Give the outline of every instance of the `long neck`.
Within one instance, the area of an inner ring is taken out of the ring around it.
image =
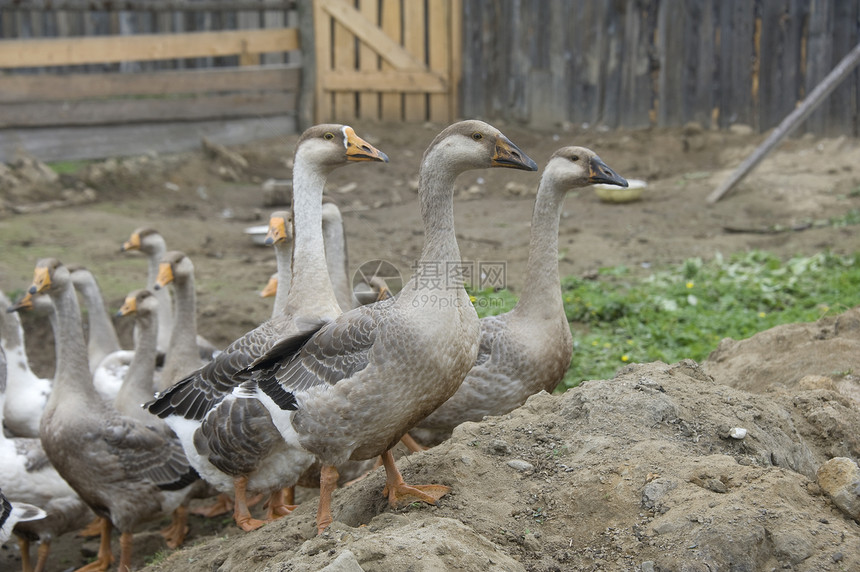
[[[425,158],[419,177],[419,185],[422,190],[420,198],[420,210],[425,232],[424,245],[420,259],[417,264],[413,279],[418,287],[438,287],[441,279],[441,287],[445,289],[455,289],[463,284],[462,275],[453,269],[462,261],[454,230],[453,187],[457,174],[440,167],[432,154]]]
[[[83,299],[88,315],[88,326],[89,330],[88,349],[91,369],[93,369],[103,357],[112,352],[120,350],[120,345],[113,325],[105,309],[102,294],[97,284],[93,280],[78,284],[77,288]]]
[[[196,304],[195,283],[192,274],[174,281],[176,302],[175,314],[176,318],[162,374],[162,382],[171,383],[178,381],[177,376],[183,375],[187,373],[186,369],[190,369],[189,364],[197,365],[199,361],[199,352],[196,340],[197,335],[196,316]]]
[[[352,294],[348,278],[346,245],[342,220],[335,217],[328,217],[323,219],[322,224],[327,265],[329,274],[338,302],[342,309],[349,309],[353,307]]]
[[[322,230],[322,196],[327,176],[322,172],[311,168],[297,156],[294,169],[293,201],[294,235],[291,284],[286,303],[287,311],[291,314],[297,314],[335,317],[341,312],[330,279],[326,263],[324,241]]]
[[[563,307],[558,262],[558,243],[559,223],[564,199],[564,195],[553,191],[551,181],[544,176],[541,180],[535,204],[530,233],[529,253],[523,291],[516,308],[518,313],[557,313]]]
[[[24,353],[24,342],[23,329],[21,325],[20,319],[17,313],[7,313],[8,304],[0,303],[0,342],[7,353],[8,354],[19,349]],[[11,362],[11,357],[7,357]],[[1,298],[0,301],[6,301]]]
[[[159,349],[166,352],[168,348],[174,322],[173,315],[173,306],[170,292],[168,288],[155,289],[160,260],[167,248],[159,246],[148,253],[148,264],[147,289],[153,291],[158,301],[158,345]]]
[[[128,414],[135,414],[142,411],[139,405],[153,398],[153,383],[157,353],[157,314],[138,313],[136,321],[134,355],[115,401],[117,408]]]
[[[55,336],[56,362],[53,390],[50,395],[47,407],[52,408],[62,401],[83,399],[94,404],[102,402],[92,384],[87,361],[87,352],[85,347],[79,305],[71,282],[52,291],[51,295],[55,305],[56,319],[53,323]]]
[[[292,275],[291,264],[292,252],[293,250],[291,241],[284,241],[275,245],[277,268],[278,283],[276,291],[275,301],[273,306],[272,317],[284,314],[286,310],[286,302],[290,288]]]

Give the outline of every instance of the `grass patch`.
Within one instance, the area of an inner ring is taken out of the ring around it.
[[[47,163],[47,164],[57,175],[70,174],[75,174],[94,161],[78,160],[67,160],[65,161],[59,161]]]
[[[765,252],[754,251],[725,258],[719,255],[707,263],[696,257],[674,267],[656,271],[645,277],[635,275],[623,266],[602,269],[595,281],[570,276],[561,281],[565,311],[574,333],[574,350],[571,366],[558,390],[562,391],[589,379],[609,379],[626,363],[660,361],[671,363],[687,358],[702,362],[723,338],[744,339],[778,324],[813,321],[830,313],[840,313],[860,303],[860,268],[856,257],[822,253],[807,257],[796,257],[786,261]],[[480,316],[504,312],[513,307],[516,299],[511,293],[503,292],[472,292]]]

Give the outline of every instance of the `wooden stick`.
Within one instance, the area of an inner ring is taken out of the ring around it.
[[[848,53],[795,110],[791,112],[757,149],[715,190],[706,199],[709,204],[714,204],[736,185],[781,141],[798,127],[842,81],[849,75],[860,62],[860,43],[852,51]]]

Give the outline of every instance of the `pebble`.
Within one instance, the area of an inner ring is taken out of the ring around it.
[[[507,464],[510,467],[516,470],[521,472],[533,470],[533,465],[525,461],[517,459],[513,459],[515,460],[508,461]]]
[[[507,442],[499,439],[494,439],[489,444],[489,450],[493,453],[500,455],[505,455],[510,452],[510,448]]]
[[[817,479],[819,487],[826,493],[837,507],[856,521],[860,523],[860,468],[852,459],[845,457],[836,457],[822,464],[817,471]]]
[[[729,432],[729,436],[734,439],[740,440],[744,439],[747,435],[747,429],[740,427],[732,427]]]

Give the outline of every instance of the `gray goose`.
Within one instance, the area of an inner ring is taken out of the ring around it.
[[[541,176],[531,224],[529,253],[524,283],[528,286],[511,312],[481,319],[481,338],[477,360],[454,396],[419,423],[413,433],[423,442],[434,444],[449,437],[455,426],[466,421],[479,421],[487,415],[503,415],[522,405],[530,395],[543,391],[552,392],[568,369],[572,353],[572,337],[563,304],[558,266],[558,242],[559,222],[566,193],[571,190],[598,183],[627,186],[626,180],[615,173],[591,149],[571,146],[559,149],[551,157]]]
[[[309,338],[299,335],[286,337],[252,365],[253,377],[238,389],[238,394],[255,396],[264,403],[286,442],[314,453],[321,464],[320,495],[317,517],[317,530],[322,531],[332,522],[331,496],[338,479],[337,466],[349,460],[371,459],[381,454],[387,477],[384,493],[393,506],[408,498],[434,503],[450,489],[441,485],[407,486],[398,470],[390,450],[410,428],[454,394],[476,359],[479,337],[479,319],[463,286],[460,253],[454,229],[453,200],[455,178],[466,170],[493,167],[507,167],[535,171],[538,166],[495,127],[474,119],[453,124],[441,132],[426,150],[419,171],[419,202],[425,233],[425,244],[414,275],[396,297],[344,313]],[[296,249],[301,239],[296,231]]]
[[[88,323],[87,345],[90,370],[94,372],[103,359],[110,354],[122,350],[113,324],[105,307],[102,293],[94,274],[84,267],[75,267],[69,266],[74,286],[80,295],[87,313]]]
[[[350,126],[328,124],[315,126],[305,131],[297,143],[293,174],[293,211],[295,234],[292,257],[291,287],[282,312],[232,343],[210,363],[161,393],[147,405],[148,410],[162,418],[176,431],[189,458],[204,479],[221,492],[234,492],[234,520],[244,530],[256,529],[265,522],[251,517],[247,504],[247,491],[270,493],[269,518],[291,511],[282,489],[294,485],[313,461],[313,456],[299,448],[288,446],[281,438],[266,410],[256,399],[236,399],[232,389],[246,379],[243,370],[282,338],[294,335],[305,338],[341,313],[331,285],[325,261],[321,224],[322,196],[328,174],[334,169],[354,162],[387,161],[387,156],[357,136]]]
[[[83,500],[102,520],[101,541],[97,560],[80,570],[105,570],[113,560],[110,543],[112,524],[121,532],[119,570],[124,572],[130,568],[134,528],[143,521],[169,514],[180,504],[199,477],[189,465],[178,443],[166,437],[163,432],[123,415],[99,397],[90,380],[79,309],[68,269],[55,259],[47,258],[37,262],[29,294],[50,294],[56,309],[57,370],[52,391],[41,421],[40,436],[46,455],[58,472]]]
[[[139,251],[146,256],[148,266],[146,288],[155,292],[159,303],[158,328],[158,349],[163,353],[167,352],[173,327],[173,308],[170,291],[166,290],[154,291],[161,258],[167,250],[166,242],[162,235],[152,228],[148,227],[141,227],[132,232],[128,240],[124,242],[121,248],[121,252]]]

